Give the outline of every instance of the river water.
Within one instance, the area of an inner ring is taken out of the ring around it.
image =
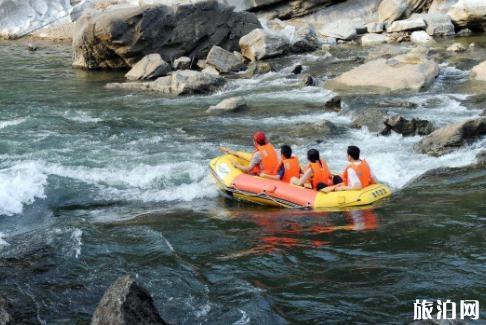
[[[231,80],[216,95],[168,98],[152,93],[133,93],[103,89],[105,83],[123,80],[123,73],[91,72],[70,69],[71,47],[61,44],[42,44],[37,52],[27,52],[23,42],[0,42],[0,292],[14,304],[19,318],[51,324],[87,324],[105,289],[119,276],[132,273],[152,294],[163,317],[172,323],[267,324],[304,323],[405,323],[413,320],[414,299],[479,299],[484,321],[486,297],[485,210],[486,171],[479,167],[460,168],[475,162],[475,156],[485,145],[484,139],[456,152],[437,158],[416,154],[411,147],[421,138],[379,137],[365,129],[351,129],[352,113],[371,107],[382,99],[409,100],[419,105],[416,109],[398,109],[401,114],[429,119],[439,126],[479,115],[486,102],[483,86],[469,82],[469,69],[486,56],[485,38],[475,38],[476,48],[458,60],[445,56],[440,65],[440,76],[426,92],[388,96],[344,96],[343,103],[349,115],[323,111],[322,104],[331,94],[320,87],[305,87],[289,72],[298,61],[323,80],[354,65],[347,58],[366,55],[366,50],[350,47],[334,51],[332,59],[319,52],[273,60],[278,71],[247,80]],[[252,131],[265,130],[277,145],[287,141],[301,155],[314,146],[324,154],[335,171],[345,166],[345,148],[350,144],[359,145],[377,177],[392,187],[395,196],[368,211],[318,212],[270,209],[231,201],[219,196],[209,176],[207,163],[218,154],[219,144],[248,150]],[[249,110],[229,116],[206,115],[205,108],[235,94],[247,97]],[[328,119],[338,127],[332,135],[320,135],[318,125]],[[443,169],[418,176],[439,167]]]

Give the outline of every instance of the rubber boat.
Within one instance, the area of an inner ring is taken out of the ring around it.
[[[369,206],[391,195],[391,191],[386,185],[380,184],[373,184],[361,190],[353,191],[344,191],[325,193],[283,182],[264,178],[257,176],[246,174],[233,166],[235,162],[245,166],[251,158],[251,153],[243,152],[237,152],[238,156],[226,154],[215,158],[211,160],[209,165],[211,174],[220,190],[225,194],[239,200],[265,205],[292,208],[325,209],[339,209],[356,207]]]

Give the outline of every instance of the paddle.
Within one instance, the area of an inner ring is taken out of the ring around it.
[[[249,161],[249,159],[245,157],[241,156],[236,152],[231,150],[231,149],[224,147],[220,147],[219,150],[227,154],[232,155],[238,158],[242,159],[246,161]]]

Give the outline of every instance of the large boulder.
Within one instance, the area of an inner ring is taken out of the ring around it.
[[[463,146],[476,140],[480,137],[486,135],[486,117],[480,117],[480,118],[448,125],[437,130],[428,135],[415,145],[415,149],[420,152],[435,156],[438,156],[449,153]]]
[[[236,56],[232,53],[218,46],[213,46],[208,54],[206,60],[206,64],[213,66],[217,70],[222,73],[230,73],[228,72],[243,70],[244,66],[240,58]]]
[[[423,18],[419,16],[415,16],[407,19],[394,21],[392,24],[387,27],[387,32],[391,33],[395,32],[410,31],[414,30],[425,29],[426,25],[426,24]]]
[[[455,24],[461,27],[467,27],[465,26],[475,27],[479,25],[484,25],[486,22],[486,1],[480,0],[459,0],[449,9],[448,14],[454,23]]]
[[[254,61],[276,56],[280,55],[288,51],[290,46],[287,38],[280,34],[261,29],[255,29],[240,39],[239,43],[243,56],[253,62]]]
[[[252,30],[261,26],[257,18],[254,14],[246,12],[234,12],[233,8],[211,1],[198,2],[200,3],[182,5],[171,7],[162,5],[108,10],[94,15],[86,14],[81,17],[76,24],[73,39],[73,66],[91,69],[116,68],[124,68],[132,66],[147,54],[158,53],[165,61],[170,62],[182,56],[188,56],[195,59],[204,58],[214,44],[231,51],[238,49],[238,40]]]
[[[170,65],[163,60],[159,54],[155,53],[156,54],[150,54],[144,57],[132,67],[132,69],[124,76],[129,80],[147,80],[154,79],[161,76],[165,76],[171,70]]]
[[[427,135],[433,132],[435,128],[432,123],[426,120],[418,119],[412,118],[414,119],[409,120],[401,116],[395,116],[386,118],[384,122],[385,126],[384,130],[380,131],[382,135],[389,135],[392,131],[400,134],[404,136]]]
[[[95,311],[91,321],[91,325],[120,325],[143,324],[167,324],[160,316],[154,305],[153,300],[148,291],[135,282],[130,276],[123,276],[116,280],[111,287],[107,289]]]
[[[447,13],[450,9],[457,1],[458,0],[433,0],[431,4],[428,12],[431,13],[436,13],[447,14]]]
[[[438,13],[430,13],[426,14],[416,15],[423,18],[426,24],[426,29],[425,29],[428,34],[432,36],[437,35],[455,35],[455,28],[449,15]]]
[[[483,61],[483,62],[473,67],[471,71],[471,78],[481,81],[486,81],[486,61]]]
[[[407,8],[407,0],[383,0],[380,4],[378,9],[379,21],[382,22],[392,22],[400,18],[405,12]]]
[[[172,72],[170,76],[161,77],[154,81],[146,82],[136,82],[114,83],[110,83],[106,85],[106,89],[138,90],[152,91],[167,94],[174,95],[203,94],[212,92],[219,88],[225,82],[224,78],[217,75],[201,72],[189,70],[180,70],[178,71]]]
[[[393,91],[410,90],[417,91],[423,88],[432,82],[439,73],[439,67],[434,61],[427,59],[425,54],[419,48],[406,54],[396,56],[390,59],[383,58],[369,61],[364,64],[342,74],[333,80],[327,82],[326,86],[331,89],[348,91],[351,90],[387,92]]]

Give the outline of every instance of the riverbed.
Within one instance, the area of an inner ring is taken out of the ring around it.
[[[474,299],[486,304],[485,224],[486,218],[486,169],[479,167],[464,167],[475,163],[476,155],[486,145],[485,139],[439,158],[414,153],[413,146],[421,137],[379,136],[365,129],[351,129],[353,114],[373,106],[381,100],[408,100],[418,105],[415,109],[396,109],[405,116],[427,118],[438,126],[479,116],[486,103],[482,88],[468,80],[469,70],[477,59],[486,57],[485,36],[461,40],[466,44],[476,42],[475,50],[461,59],[447,58],[440,62],[440,75],[429,89],[415,94],[342,96],[345,113],[326,111],[321,104],[333,95],[321,86],[307,87],[291,71],[297,63],[323,81],[355,64],[349,58],[366,57],[368,51],[356,46],[343,46],[331,51],[331,57],[322,51],[271,60],[277,71],[247,79],[232,79],[214,95],[167,98],[157,94],[106,90],[104,84],[123,80],[123,72],[90,72],[72,69],[70,45],[41,43],[37,52],[28,52],[23,41],[0,42],[0,292],[14,302],[21,318],[53,324],[87,324],[105,289],[120,275],[132,274],[149,289],[163,318],[174,324],[214,323],[225,324],[346,323],[405,323],[413,320],[414,299]],[[318,212],[272,209],[231,201],[219,195],[206,167],[222,145],[249,151],[253,131],[264,130],[276,145],[289,143],[302,158],[309,148],[318,148],[335,171],[344,169],[346,146],[358,144],[377,177],[391,187],[395,195],[371,209],[342,212]],[[250,109],[231,115],[207,115],[206,108],[232,96],[245,96]],[[332,135],[319,134],[318,124],[330,120],[337,128]]]

